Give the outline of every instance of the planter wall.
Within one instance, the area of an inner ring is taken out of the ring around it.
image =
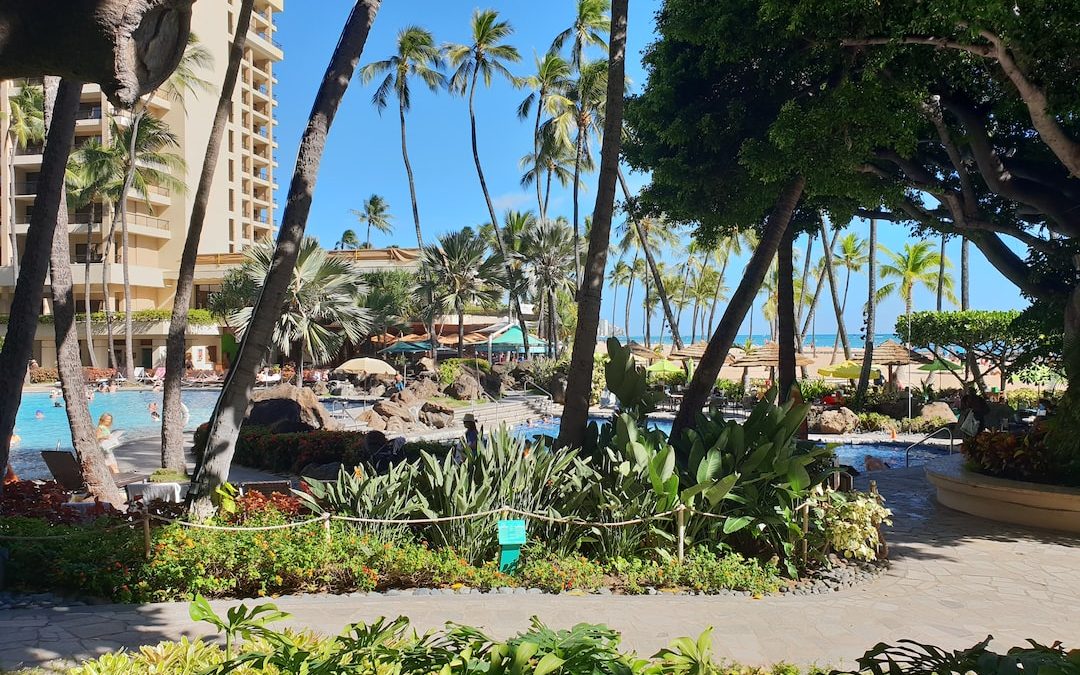
[[[935,460],[926,466],[928,480],[935,486],[939,503],[952,509],[991,520],[1044,529],[1080,534],[1080,490],[992,477],[968,471],[963,467],[963,456],[957,455]]]

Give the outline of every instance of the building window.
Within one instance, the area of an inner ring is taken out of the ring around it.
[[[210,295],[221,290],[221,285],[196,285],[194,297],[194,309],[208,309]]]
[[[92,244],[88,247],[84,242],[83,244],[76,244],[74,250],[74,258],[73,262],[84,264],[88,262],[93,263],[101,263],[103,258],[98,244]]]

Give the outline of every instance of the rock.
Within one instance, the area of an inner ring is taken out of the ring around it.
[[[429,401],[423,405],[419,414],[419,418],[422,423],[430,427],[438,429],[446,428],[452,425],[454,418],[454,411],[451,407]]]
[[[427,401],[441,394],[437,380],[427,377],[423,377],[410,383],[406,388],[407,391],[411,391],[417,399]]]
[[[825,434],[846,434],[854,432],[858,425],[858,416],[852,411],[844,406],[836,410],[826,410],[821,413],[816,431]]]
[[[381,431],[386,429],[386,419],[381,416],[372,409],[368,409],[356,416],[357,421],[365,424],[372,430],[376,430]]]
[[[922,406],[919,413],[918,417],[922,419],[941,419],[948,423],[953,423],[957,422],[957,417],[949,405],[944,402],[933,402]]]
[[[373,406],[373,410],[388,421],[395,418],[405,421],[413,421],[413,415],[407,406],[399,402],[391,401],[380,401]]]
[[[482,391],[479,383],[476,378],[465,373],[460,373],[451,385],[446,389],[446,393],[457,400],[474,400],[480,397]]]
[[[257,391],[252,397],[252,401],[244,425],[272,427],[276,425],[298,429],[300,424],[306,425],[307,429],[338,430],[338,424],[320,402],[312,390],[285,384],[267,390]]]
[[[337,479],[343,467],[342,462],[330,462],[332,463],[320,464],[311,463],[304,467],[299,473],[302,478],[324,481],[333,481]]]
[[[375,397],[382,397],[385,393],[387,389],[385,385],[377,384],[368,389],[368,396]]]
[[[393,393],[388,399],[392,402],[399,403],[407,407],[413,406],[419,403],[420,400],[415,393],[407,389]]]
[[[405,434],[412,428],[412,424],[398,417],[387,418],[384,433],[389,437],[399,436]]]

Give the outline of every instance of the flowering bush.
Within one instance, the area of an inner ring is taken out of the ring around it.
[[[1016,432],[984,431],[964,441],[963,452],[972,470],[989,475],[1014,480],[1041,482],[1060,482],[1065,476],[1055,475],[1054,464],[1051,453],[1045,442],[1046,432],[1042,428],[1029,432]]]
[[[57,368],[45,368],[39,367],[29,370],[29,379],[31,384],[50,384],[60,380]]]
[[[76,522],[85,518],[86,513],[63,507],[70,497],[57,482],[18,481],[4,486],[3,493],[0,497],[0,515],[7,516],[38,518],[53,524]],[[110,506],[97,503],[89,516],[101,516],[114,512]]]
[[[884,506],[878,497],[862,493],[847,493],[829,490],[809,500],[815,528],[833,550],[843,557],[866,561],[875,561],[883,545],[880,533],[881,524],[891,525],[891,511]]]

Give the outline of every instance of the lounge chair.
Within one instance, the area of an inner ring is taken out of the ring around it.
[[[62,450],[41,451],[42,458],[55,479],[67,491],[81,491],[86,487],[77,458],[70,452]],[[123,487],[129,484],[143,481],[147,476],[133,473],[113,474],[118,486]]]
[[[136,383],[143,384],[151,384],[155,381],[146,371],[145,367],[136,367],[134,370],[134,376]]]
[[[241,483],[240,488],[241,494],[246,494],[249,492],[258,492],[268,497],[275,493],[279,493],[285,495],[291,494],[292,487],[290,481],[259,481],[251,482]]]
[[[156,501],[162,501],[172,503],[180,503],[183,499],[186,492],[187,484],[182,485],[178,483],[155,483],[137,482],[124,486],[129,504],[141,499],[145,503]]]

